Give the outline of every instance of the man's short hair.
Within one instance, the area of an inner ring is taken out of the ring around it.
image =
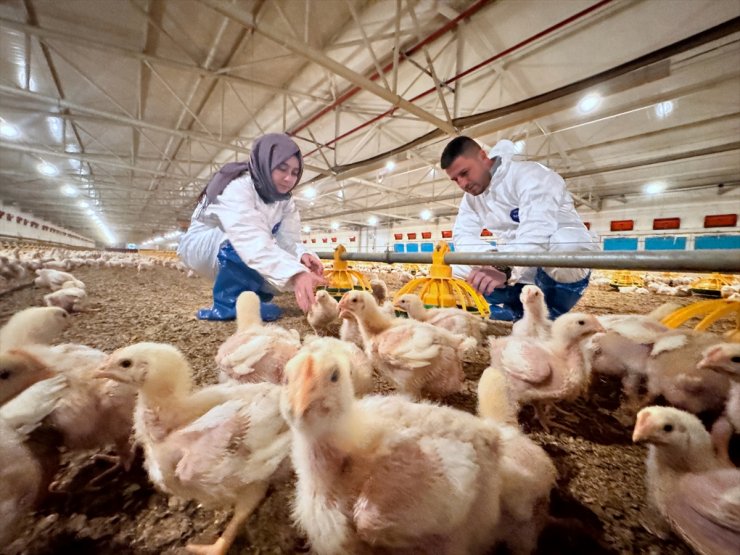
[[[440,163],[442,169],[447,169],[460,155],[473,156],[481,149],[479,144],[469,137],[464,136],[457,137],[447,144],[442,153]]]

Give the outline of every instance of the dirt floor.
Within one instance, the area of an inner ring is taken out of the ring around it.
[[[542,536],[538,554],[610,553],[686,554],[691,552],[678,538],[663,542],[651,536],[640,523],[646,493],[643,484],[645,449],[631,445],[631,430],[614,418],[619,401],[618,384],[597,380],[590,400],[563,407],[571,414],[566,419],[575,434],[545,434],[525,411],[521,423],[553,458],[561,475],[552,499],[553,522]],[[110,463],[91,460],[91,453],[65,455],[61,486],[27,522],[26,532],[10,546],[0,546],[3,554],[182,554],[185,543],[212,541],[228,522],[229,512],[204,510],[196,502],[167,497],[152,488],[139,462],[129,474],[122,471],[111,474],[98,490],[90,491],[85,484]],[[187,354],[200,384],[215,383],[216,373],[213,358],[219,345],[234,331],[234,323],[201,322],[193,318],[196,309],[210,304],[210,286],[202,279],[187,279],[183,273],[159,267],[141,274],[132,269],[76,269],[73,273],[86,283],[95,311],[73,315],[73,326],[64,334],[64,341],[82,343],[107,351],[140,341],[171,342]],[[287,554],[308,552],[307,543],[291,525],[289,514],[291,487],[290,483],[272,490],[264,504],[254,514],[230,554]],[[646,313],[668,300],[685,304],[696,299],[627,294],[591,288],[577,307],[583,311],[598,314],[625,312]],[[453,406],[474,412],[477,380],[487,364],[487,353],[482,348],[466,365],[468,391],[449,400]],[[42,303],[43,290],[27,287],[0,296],[0,325],[16,310]],[[276,300],[286,311],[280,324],[300,330],[302,335],[310,331],[292,296],[284,295]],[[391,280],[391,290],[399,287]],[[387,389],[379,382],[378,390]]]

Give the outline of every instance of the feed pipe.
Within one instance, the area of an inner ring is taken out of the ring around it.
[[[549,35],[565,26],[578,20],[596,10],[612,2],[614,0],[601,0],[595,4],[516,44],[504,50],[452,77],[440,82],[440,86],[446,86],[485,66],[490,64],[528,45],[533,42]],[[370,125],[393,114],[398,109],[394,107],[370,119],[356,127],[351,129],[322,145],[322,147],[329,146]],[[353,89],[345,94],[353,93],[348,96],[343,95],[333,104],[317,113],[315,117],[310,118],[307,123],[287,133],[293,134],[308,125],[358,92]],[[437,91],[435,86],[409,99],[412,103]],[[307,157],[320,150],[317,148],[303,155]],[[438,32],[432,35],[435,39],[442,34]],[[419,46],[434,39],[427,38]],[[376,73],[370,78],[378,78]],[[454,20],[455,25],[460,16]]]
[[[668,271],[697,272],[701,273],[714,272],[740,274],[740,257],[737,250],[729,249],[718,249],[705,251],[665,252],[646,252],[624,251],[603,252],[563,251],[556,254],[547,252],[525,253],[492,252],[480,253],[458,252],[447,252],[443,260],[447,264],[523,266],[536,267],[552,267],[585,268],[612,270]],[[346,252],[341,255],[341,259],[351,261],[428,264],[432,264],[432,253],[398,253],[387,251],[382,253],[360,252],[354,253]],[[320,259],[333,259],[334,252],[317,252]]]

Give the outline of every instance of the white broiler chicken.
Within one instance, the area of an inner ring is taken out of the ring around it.
[[[304,344],[303,351],[312,353],[317,356],[322,356],[336,352],[343,352],[351,361],[351,373],[354,391],[359,396],[363,396],[372,392],[373,386],[373,368],[370,360],[365,352],[359,347],[353,343],[329,337],[322,337],[308,336],[304,338]]]
[[[84,288],[84,283],[76,279],[75,276],[69,273],[53,269],[40,269],[35,271],[38,277],[34,279],[34,284],[38,287],[44,287],[49,288],[55,291],[62,288],[66,282],[72,282],[77,287]]]
[[[508,386],[508,396],[516,413],[522,405],[533,404],[537,418],[546,431],[552,423],[548,414],[550,406],[557,401],[572,401],[586,392],[590,382],[590,363],[583,349],[586,341],[592,334],[605,330],[594,316],[580,313],[568,313],[553,321],[551,340],[543,342],[528,338],[511,337],[491,338],[490,344],[491,358],[490,367],[483,373],[495,372],[504,372]]]
[[[314,552],[320,555],[387,553],[401,554],[430,553],[441,555],[486,554],[496,543],[499,523],[501,486],[500,471],[500,437],[496,426],[461,411],[426,403],[414,403],[401,396],[373,396],[356,399],[353,391],[349,357],[338,351],[321,356],[302,350],[286,367],[287,384],[283,389],[281,409],[292,430],[293,444],[292,460],[298,477],[294,513],[295,521],[306,533]]]
[[[280,387],[269,383],[247,384],[219,384],[194,390],[191,369],[183,354],[173,346],[153,343],[140,343],[114,351],[100,370],[100,375],[136,387],[139,392],[135,414],[135,436],[144,449],[146,467],[151,481],[163,491],[187,499],[194,499],[208,506],[224,508],[235,507],[235,514],[220,538],[213,545],[188,545],[189,552],[206,555],[225,555],[236,537],[240,525],[244,523],[261,502],[271,481],[284,472],[290,452],[290,432],[280,413]]]
[[[550,338],[551,328],[552,323],[549,319],[549,314],[547,305],[545,301],[544,295],[540,288],[535,285],[525,285],[520,294],[520,300],[523,306],[523,318],[513,324],[511,334],[512,336],[529,337],[545,341]]]
[[[41,380],[18,391],[14,386],[2,388],[4,395],[14,390],[11,401],[9,396],[2,399],[0,409],[0,545],[7,547],[17,534],[24,518],[38,503],[46,490],[44,465],[25,444],[29,435],[55,407],[65,390],[66,382],[62,376],[46,379],[44,371],[32,377]],[[23,373],[17,381],[11,369],[8,378],[0,378],[4,381],[13,381],[15,386],[24,386],[28,384],[29,374]],[[9,370],[0,363],[0,377]]]
[[[729,450],[729,444],[734,434],[740,434],[740,343],[722,343],[708,348],[703,354],[702,359],[697,366],[698,369],[709,369],[726,375],[730,381],[730,385],[723,415],[714,423],[711,433],[717,451],[723,459],[729,463],[730,459]]]
[[[46,306],[54,306],[62,308],[68,312],[80,311],[84,310],[87,298],[87,294],[85,290],[77,287],[65,287],[54,292],[44,295],[43,299]]]
[[[351,316],[345,315],[343,318],[340,314],[341,324],[339,334],[340,339],[343,341],[352,343],[362,349],[364,348],[364,342],[357,320]],[[390,318],[395,318],[396,316],[395,310],[391,301],[386,301],[381,305],[379,305],[379,310]]]
[[[307,319],[309,324],[316,334],[320,336],[332,336],[337,337],[340,325],[338,303],[326,290],[317,290],[315,297],[315,302],[311,307],[307,315]]]
[[[49,344],[56,340],[60,335],[70,324],[69,314],[64,309],[57,307],[32,307],[15,313],[0,330],[0,353],[15,348],[31,344]]]
[[[110,380],[96,380],[97,369],[107,357],[106,353],[83,345],[71,344],[52,345],[29,345],[0,354],[0,365],[13,363],[18,373],[26,372],[31,375],[43,368],[66,379],[67,385],[64,395],[47,419],[47,423],[61,434],[63,445],[70,450],[86,450],[114,446],[117,457],[99,457],[112,459],[117,464],[95,479],[96,481],[116,468],[118,464],[128,470],[133,460],[134,451],[130,443],[136,392],[135,388]]]
[[[364,348],[374,367],[394,383],[400,391],[418,399],[424,396],[440,397],[461,391],[465,377],[462,367],[462,355],[476,345],[475,339],[453,334],[444,329],[410,319],[395,319],[382,313],[371,294],[361,291],[350,291],[345,294],[339,304],[340,316],[352,316],[357,322],[363,338]]]
[[[724,408],[729,388],[729,380],[726,375],[707,367],[699,368],[698,366],[706,349],[722,342],[722,338],[714,334],[698,332],[691,330],[671,330],[658,338],[654,344],[646,364],[648,399],[653,400],[662,395],[671,405],[695,414],[707,411],[720,411]]]
[[[654,343],[670,329],[649,316],[635,315],[611,315],[596,317],[607,331],[593,335],[586,347],[591,360],[592,371],[596,373],[621,377],[628,410],[634,416],[633,410],[640,404],[639,387],[646,378],[646,365]]]
[[[219,347],[215,360],[221,371],[219,381],[233,380],[242,383],[270,382],[277,384],[282,383],[285,364],[301,348],[300,337],[296,330],[287,330],[275,324],[263,324],[260,315],[260,299],[254,292],[244,292],[238,296],[236,307],[237,317],[237,331]]]
[[[652,531],[662,537],[666,535],[668,525],[698,553],[704,555],[737,555],[740,544],[740,469],[730,467],[715,455],[710,435],[698,418],[691,414],[671,407],[651,406],[639,411],[633,434],[633,442],[650,444],[647,462],[647,486],[650,506],[657,520],[652,523]]]
[[[519,429],[516,414],[508,397],[508,387],[506,377],[502,372],[484,371],[478,386],[478,410],[479,416],[497,424],[501,435],[501,454],[500,471],[502,479],[500,538],[508,547],[511,553],[524,555],[534,552],[540,534],[547,522],[550,494],[556,483],[557,471],[552,461],[546,452]]]
[[[457,308],[447,308],[427,309],[420,298],[414,294],[405,294],[396,299],[394,306],[407,312],[409,316],[415,320],[425,322],[431,325],[445,329],[455,334],[473,337],[478,344],[482,341],[482,335],[486,328],[486,322],[480,317]]]

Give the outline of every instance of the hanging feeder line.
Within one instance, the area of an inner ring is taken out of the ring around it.
[[[664,271],[703,273],[718,272],[732,274],[740,274],[740,251],[731,249],[717,249],[704,251],[684,251],[646,252],[642,251],[574,252],[563,251],[556,254],[544,252],[530,253],[509,253],[499,252],[481,253],[447,252],[444,257],[444,262],[448,264],[580,268],[615,270]],[[342,260],[386,263],[390,264],[401,263],[432,264],[432,253],[398,253],[387,251],[382,253],[360,252],[346,252],[341,255]],[[321,259],[333,259],[334,252],[316,252]]]

